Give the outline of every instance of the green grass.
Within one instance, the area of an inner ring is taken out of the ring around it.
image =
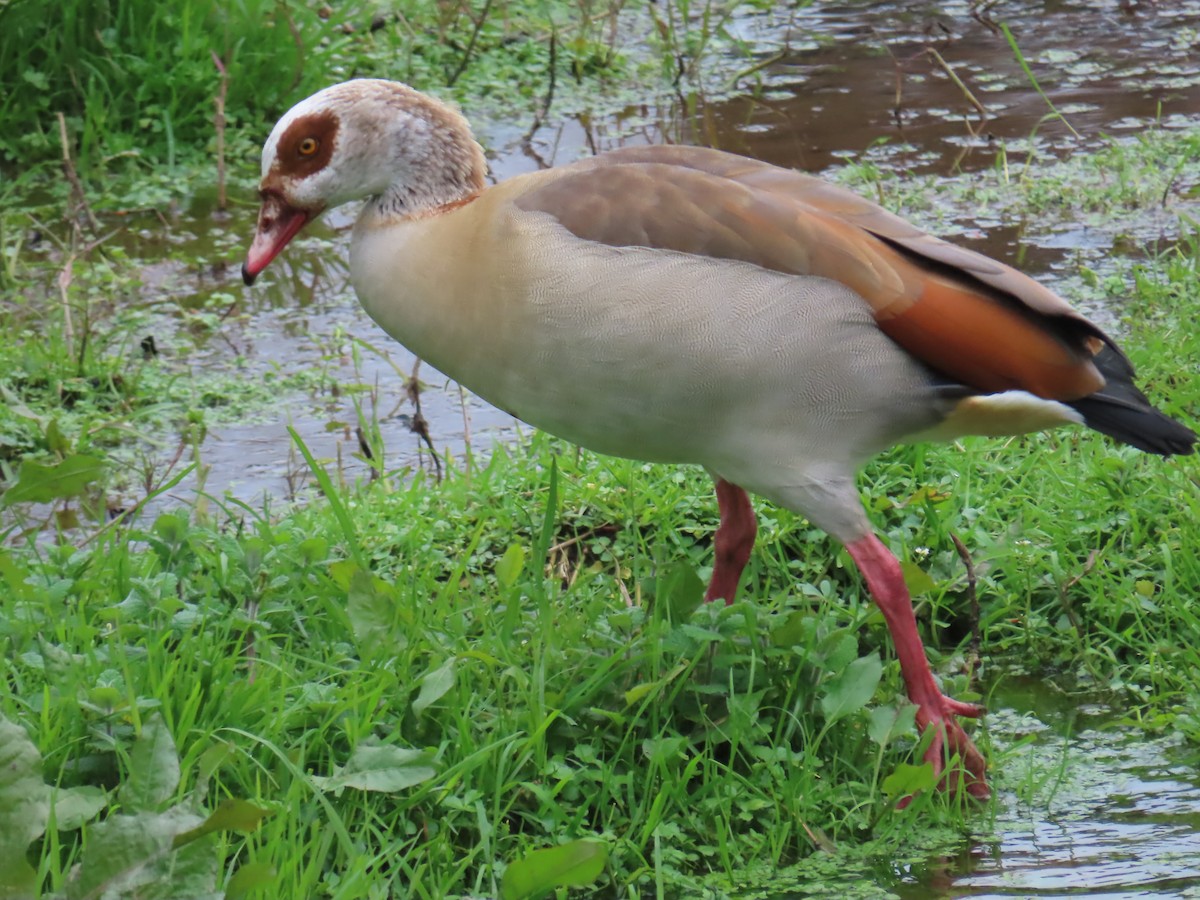
[[[900,209],[937,234],[955,234],[963,222],[973,222],[982,209],[989,218],[1021,225],[1036,246],[1036,235],[1064,226],[1088,228],[1095,236],[1113,239],[1116,251],[1137,256],[1143,243],[1160,235],[1163,215],[1174,218],[1170,211],[1182,201],[1192,200],[1200,188],[1200,136],[1195,131],[1148,128],[1135,137],[1103,138],[1096,147],[1061,160],[1040,154],[1031,140],[1002,148],[990,170],[946,176],[916,175],[872,163],[877,148],[869,148],[858,161],[836,172],[837,180],[893,209]]]
[[[359,1],[326,5],[265,0],[190,0],[166,5],[142,0],[65,0],[48,16],[44,0],[10,0],[0,6],[0,114],[8,127],[0,137],[0,172],[14,179],[38,167],[42,184],[59,190],[56,165],[64,150],[58,115],[64,116],[68,151],[87,182],[104,180],[104,200],[142,207],[161,195],[180,196],[179,181],[200,165],[216,166],[215,102],[223,90],[226,154],[232,164],[252,164],[271,124],[296,101],[335,81],[365,76],[403,80],[471,107],[474,114],[530,123],[551,103],[559,116],[575,111],[620,110],[652,93],[678,95],[701,81],[728,91],[727,74],[742,63],[718,58],[717,50],[744,49],[724,28],[734,8],[753,4],[669,0],[656,6],[639,0],[558,0],[535,3],[524,0],[418,0],[396,6]]]
[[[55,114],[66,114],[75,155],[88,167],[120,157],[145,157],[145,162],[174,166],[186,149],[209,138],[220,76],[212,55],[220,57],[232,71],[227,100],[234,129],[249,116],[270,115],[294,90],[323,82],[322,71],[336,43],[335,24],[321,21],[314,6],[245,0],[218,4],[187,2],[166,6],[133,0],[104,0],[94,3],[68,2],[57,7],[53,16],[39,0],[13,0],[0,10],[0,69],[9,88],[0,104],[0,113],[11,126],[0,143],[0,152],[9,161],[56,157],[62,152]]]

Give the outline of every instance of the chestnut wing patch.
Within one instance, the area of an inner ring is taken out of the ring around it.
[[[613,246],[638,246],[746,262],[784,273],[825,277],[845,283],[869,304],[881,329],[928,366],[983,392],[1022,389],[1049,399],[1070,400],[1092,393],[1105,383],[1091,358],[1107,338],[1052,293],[1029,280],[1052,299],[1050,314],[984,281],[1022,275],[996,262],[940,241],[855,195],[816,179],[716,151],[674,146],[616,151],[587,162],[522,194],[515,202],[521,209],[549,213],[577,237]],[[909,248],[925,238],[939,246],[930,254]],[[877,224],[879,233],[864,226],[867,221]],[[944,247],[966,254],[961,259]]]

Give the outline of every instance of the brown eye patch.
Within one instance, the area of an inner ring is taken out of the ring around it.
[[[318,171],[328,164],[334,148],[339,125],[339,121],[335,113],[327,110],[298,118],[288,126],[278,142],[273,173],[289,177],[304,177]]]

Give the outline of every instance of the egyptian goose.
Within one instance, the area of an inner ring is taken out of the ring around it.
[[[748,491],[794,510],[842,541],[887,620],[920,729],[935,729],[926,757],[944,786],[986,798],[985,761],[955,717],[978,717],[983,709],[944,696],[930,670],[898,561],[871,530],[855,485],[855,471],[868,457],[897,442],[971,434],[1010,435],[1075,422],[1162,456],[1191,452],[1197,435],[1154,409],[1132,382],[1133,368],[1113,340],[1051,291],[1006,265],[941,240],[847,191],[804,174],[722,152],[679,146],[629,147],[485,188],[486,161],[463,116],[401,83],[363,79],[331,86],[296,105],[276,124],[263,149],[259,223],[242,272],[248,285],[306,224],[330,207],[365,198],[349,248],[353,285],[368,314],[412,352],[493,404],[526,422],[600,453],[705,467],[715,481],[720,517],[708,600],[732,602],[757,531]]]

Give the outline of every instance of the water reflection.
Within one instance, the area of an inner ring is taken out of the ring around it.
[[[987,839],[965,844],[956,853],[940,855],[904,873],[890,889],[904,900],[949,900],[953,898],[1064,898],[1200,898],[1200,781],[1194,768],[1181,763],[1181,748],[1171,739],[1152,739],[1135,729],[1116,725],[1117,711],[1095,703],[1079,709],[1032,679],[1024,679],[1005,699],[1022,707],[995,710],[989,717],[989,732],[993,737],[998,778],[997,811]],[[1077,735],[1062,734],[1075,724],[1083,728]]]
[[[704,108],[680,137],[693,142],[719,138],[721,148],[816,172],[868,151],[871,159],[912,172],[942,174],[994,165],[1001,148],[1064,153],[1103,132],[1127,131],[1156,123],[1164,127],[1193,127],[1200,108],[1200,64],[1193,50],[1200,23],[1200,2],[1127,3],[1089,2],[979,4],[966,2],[814,3],[782,19],[776,10],[739,21],[743,35],[764,48],[777,47],[778,60],[742,83],[744,94]],[[1009,26],[1045,97],[1030,82],[998,25]],[[1047,97],[1067,121],[1051,117]]]

